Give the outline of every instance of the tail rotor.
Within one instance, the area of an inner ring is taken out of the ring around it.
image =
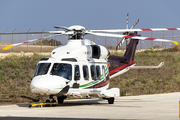
[[[129,43],[129,39],[127,38],[122,38],[120,42],[117,44],[116,49],[117,51],[119,47],[120,48],[126,39],[126,49]],[[126,29],[128,29],[128,24],[129,14],[127,14],[126,25]],[[136,26],[139,21],[139,18],[133,25],[130,29],[132,29]],[[129,32],[124,32],[123,35],[129,35],[131,33]]]

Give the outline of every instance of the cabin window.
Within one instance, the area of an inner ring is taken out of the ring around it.
[[[74,70],[75,68],[74,75],[74,80],[80,80],[80,74],[79,65],[75,65],[74,68],[75,66]]]
[[[96,66],[96,75],[98,80],[101,80],[101,75],[100,66]]]
[[[94,65],[91,65],[91,76],[92,80],[96,80],[96,70]]]
[[[103,64],[102,68],[103,80],[106,80],[105,69],[105,68]]]
[[[34,77],[39,75],[43,75],[47,74],[48,71],[51,64],[52,63],[39,63],[36,68],[34,75]]]
[[[50,74],[53,75],[59,76],[69,80],[72,80],[72,65],[71,64],[61,63],[54,63],[53,67]]]
[[[84,80],[89,80],[89,75],[88,66],[84,65],[83,68],[83,72]]]

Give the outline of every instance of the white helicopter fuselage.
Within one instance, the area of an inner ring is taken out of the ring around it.
[[[96,94],[102,97],[110,97],[119,96],[119,89],[114,89],[108,90],[110,77],[109,76],[109,68],[107,60],[108,55],[108,51],[105,47],[98,45],[97,45],[91,41],[86,39],[84,40],[79,39],[77,40],[69,40],[67,44],[63,46],[60,46],[54,49],[51,53],[51,57],[49,58],[42,58],[39,62],[36,69],[34,76],[31,82],[30,87],[32,92],[35,93],[43,95],[55,95],[59,96],[64,95],[79,95],[77,96],[85,95]],[[116,92],[111,95],[112,90]]]

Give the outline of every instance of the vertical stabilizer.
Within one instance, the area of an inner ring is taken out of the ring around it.
[[[135,39],[131,39],[131,40],[126,51],[124,55],[124,59],[128,62],[135,60],[134,59],[134,57],[137,45],[139,41],[140,40]]]
[[[124,60],[125,58],[127,62],[130,62],[134,60],[134,57],[135,53],[139,40],[137,39],[131,39],[129,44],[128,45],[128,46],[124,55]],[[141,36],[136,33],[138,32],[133,32],[135,33],[130,33],[129,36]]]
[[[134,58],[136,50],[139,40],[137,39],[131,39],[129,44],[123,57],[119,56],[110,55],[108,58],[108,62],[110,62],[110,71],[109,69],[110,78],[117,76],[123,73],[128,71],[130,66],[135,65],[134,60]],[[141,36],[136,34],[138,33],[136,32],[128,34],[131,36]]]

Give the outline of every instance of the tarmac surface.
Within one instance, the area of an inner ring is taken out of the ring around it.
[[[116,119],[120,120],[127,119],[146,119],[169,120],[179,120],[179,110],[180,92],[175,92],[177,93],[161,94],[150,95],[132,96],[120,97],[115,99],[115,103],[113,104],[108,104],[107,100],[95,99],[90,99],[70,100],[66,100],[63,104],[53,107],[44,107],[40,108],[38,107],[28,108],[29,103],[25,103],[8,105],[0,105],[0,120],[13,120],[22,119],[31,120],[29,119],[38,120],[56,120],[60,119],[65,120],[85,120],[83,119],[92,120],[94,119],[99,120],[105,120]]]

